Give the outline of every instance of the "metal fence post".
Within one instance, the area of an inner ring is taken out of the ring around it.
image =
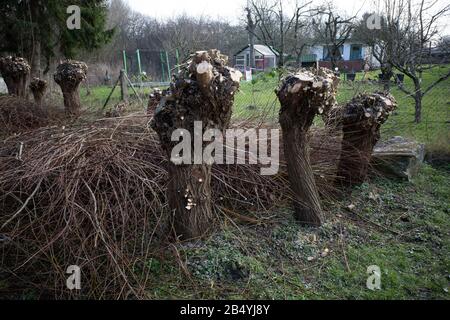
[[[141,59],[140,55],[140,51],[138,48],[136,51],[138,65],[139,75],[141,78],[142,72]]]
[[[123,64],[125,72],[126,74],[127,72],[127,59],[126,52],[127,51],[123,50]]]

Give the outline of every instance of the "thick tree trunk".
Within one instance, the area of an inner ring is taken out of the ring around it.
[[[291,189],[295,197],[294,202],[295,216],[298,221],[304,224],[321,225],[323,219],[319,196],[310,163],[307,136],[316,114],[327,113],[336,103],[335,97],[338,81],[333,72],[327,69],[322,69],[309,71],[304,69],[283,79],[281,86],[277,93],[281,104],[280,119],[280,124],[283,132],[284,152],[286,158]]]
[[[18,57],[13,57],[8,57],[0,59],[0,73],[3,77],[8,89],[9,95],[14,95],[20,97],[26,97],[26,88],[30,71],[30,67],[26,60],[22,58]]]
[[[20,97],[25,97],[26,95],[26,89],[27,81],[28,77],[25,75],[21,75],[17,77],[12,76],[8,75],[4,75],[4,80],[6,84],[8,91],[9,95],[14,95]]]
[[[31,78],[39,78],[42,76],[41,67],[41,43],[39,37],[38,39],[39,34],[34,34],[35,38],[33,42],[33,52],[31,60]]]
[[[291,188],[296,197],[294,201],[295,217],[300,223],[316,225],[321,225],[323,219],[319,196],[317,190],[316,184],[310,162],[308,146],[307,133],[303,132],[297,128],[288,128],[282,125],[283,131],[283,140],[288,171]]]
[[[61,88],[63,95],[65,109],[68,114],[75,115],[79,115],[81,111],[81,104],[79,91],[79,87],[66,86],[62,85],[61,84]]]
[[[344,132],[341,153],[341,160],[338,167],[338,175],[345,186],[350,186],[362,184],[365,180],[368,174],[369,165],[371,160],[373,150],[376,144],[379,140],[378,128],[374,128],[374,130],[366,130],[362,129],[357,125],[353,126],[349,125],[344,127],[343,134]]]
[[[338,167],[338,184],[344,188],[348,188],[357,185],[361,184],[366,180],[374,147],[380,138],[380,128],[397,106],[395,100],[391,95],[382,93],[360,95],[356,97],[346,105],[342,116],[343,134],[341,157]]]
[[[31,78],[41,78],[41,43],[39,27],[39,23],[38,23],[40,16],[39,10],[42,5],[39,1],[34,0],[30,2],[30,7],[32,19],[33,24],[34,24],[32,36],[33,38],[33,49],[31,59]]]
[[[43,80],[36,78],[35,78],[31,81],[30,85],[30,89],[34,97],[34,99],[37,105],[42,105],[43,99],[44,98],[47,87],[47,82]]]
[[[207,129],[216,129],[223,130],[227,128],[230,122],[234,96],[239,87],[239,81],[242,75],[237,71],[225,66],[228,58],[216,50],[196,52],[188,63],[181,67],[181,72],[171,85],[170,90],[155,93],[150,96],[149,108],[153,109],[157,105],[154,117],[151,123],[152,128],[158,133],[162,147],[165,151],[170,161],[168,170],[169,174],[169,183],[167,194],[169,205],[173,214],[172,223],[176,236],[185,239],[201,238],[211,230],[214,218],[211,201],[211,165],[204,162],[192,164],[192,158],[186,163],[181,164],[174,161],[172,151],[177,143],[172,141],[172,134],[177,130],[182,129],[189,132],[189,137],[183,133],[183,139],[190,139],[189,147],[192,151],[204,146],[201,138]],[[200,145],[195,144],[197,134],[201,134]],[[197,122],[202,124],[196,127]]]
[[[211,166],[206,164],[200,165],[176,165],[170,162],[168,172],[169,170],[168,200],[175,215],[173,221],[177,235],[182,235],[189,239],[194,238],[199,238],[208,233],[213,224],[214,216],[211,204]]]

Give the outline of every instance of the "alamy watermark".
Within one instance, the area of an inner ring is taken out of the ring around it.
[[[172,149],[171,156],[171,160],[175,165],[210,164],[247,164],[255,165],[259,164],[266,167],[261,167],[261,175],[274,175],[278,173],[279,167],[279,129],[228,129],[223,132],[218,129],[208,129],[203,132],[203,123],[197,120],[194,124],[194,135],[193,138],[190,131],[183,129],[178,129],[173,132],[171,138],[171,142],[180,142]],[[205,142],[208,143],[204,148]]]
[[[367,278],[366,285],[369,290],[381,290],[381,270],[379,266],[375,265],[372,265],[367,268],[367,274],[369,274],[369,277]]]
[[[366,23],[366,25],[369,30],[380,30],[382,29],[381,22],[381,16],[375,13],[376,14],[372,14],[367,18]]]
[[[72,265],[67,268],[66,273],[71,275],[67,278],[66,283],[66,285],[69,290],[80,290],[81,288],[81,268],[76,265]]]
[[[70,15],[66,21],[67,27],[70,30],[80,30],[81,28],[81,10],[79,6],[75,5],[70,5],[72,6],[68,6],[66,12]]]

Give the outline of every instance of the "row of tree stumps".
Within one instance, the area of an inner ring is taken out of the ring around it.
[[[22,98],[26,98],[27,86],[29,82],[29,88],[33,95],[36,104],[42,105],[45,94],[48,87],[47,81],[38,78],[34,78],[29,81],[30,74],[31,68],[27,61],[23,58],[10,56],[8,57],[0,58],[0,72],[7,86],[9,94]],[[65,60],[60,62],[54,75],[54,80],[61,88],[63,95],[65,108],[67,113],[73,115],[79,114],[81,107],[79,91],[79,87],[82,81],[86,79],[88,69],[86,64],[82,62],[71,60]]]
[[[380,127],[396,107],[396,102],[392,96],[377,93],[357,96],[344,107],[339,107],[336,102],[336,96],[339,80],[332,71],[324,68],[307,70],[302,69],[283,78],[280,87],[276,92],[281,104],[280,121],[291,189],[295,198],[294,209],[297,220],[304,224],[320,226],[324,219],[319,195],[310,163],[308,133],[317,115],[323,115],[323,119],[343,131],[342,152],[337,175],[336,184],[345,188],[362,182],[366,179],[373,149],[380,136]],[[208,128],[223,130],[229,126],[235,94],[239,88],[241,73],[226,66],[228,58],[216,50],[196,52],[175,77],[168,90],[156,92],[150,96],[149,107],[154,115],[151,126],[158,133],[162,147],[165,151],[169,160],[169,186],[167,192],[168,200],[172,215],[172,225],[177,236],[186,239],[198,238],[206,234],[213,225],[214,215],[211,202],[211,164],[177,164],[171,161],[172,151],[176,144],[171,138],[176,129],[185,129],[192,135],[192,151],[195,138],[194,122],[202,121],[202,135]]]
[[[296,219],[302,223],[312,225],[321,225],[323,217],[319,196],[309,158],[309,151],[308,132],[316,116],[321,114],[328,129],[335,130],[342,130],[343,135],[340,159],[337,169],[336,180],[336,186],[341,189],[346,190],[365,181],[367,177],[374,147],[380,138],[380,128],[397,106],[394,96],[382,93],[363,94],[357,96],[344,106],[337,105],[336,98],[339,80],[330,70],[321,68],[309,70],[303,69],[294,74],[286,76],[277,92],[281,104],[280,117],[280,124],[282,129],[286,160],[291,188],[295,198],[294,205]]]

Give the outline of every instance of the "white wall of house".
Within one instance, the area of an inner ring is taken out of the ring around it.
[[[346,61],[350,60],[350,52],[351,44],[350,44],[347,43],[343,45],[343,52],[342,57],[343,55],[343,60]]]
[[[366,46],[362,46],[361,55],[362,59],[368,59],[368,61],[374,66],[378,68],[379,64],[373,56],[370,47]],[[315,54],[318,60],[323,60],[324,58],[324,45],[315,45],[317,46],[313,46],[310,50],[312,54]],[[351,49],[353,44],[358,44],[356,43],[345,43],[343,46],[343,61],[347,61],[351,60]]]
[[[322,60],[324,58],[323,55],[323,46],[313,46],[311,49],[311,53],[316,55],[316,56],[318,60]]]

